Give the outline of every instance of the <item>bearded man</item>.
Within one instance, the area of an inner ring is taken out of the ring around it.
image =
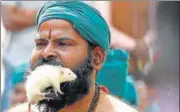
[[[36,21],[37,27],[37,37],[35,41],[35,47],[32,54],[31,63],[31,67],[27,75],[29,75],[40,66],[45,65],[60,66],[68,68],[74,72],[77,76],[76,81],[69,82],[65,82],[61,84],[61,89],[64,94],[60,94],[56,95],[53,87],[48,87],[44,91],[48,97],[52,98],[47,100],[46,99],[39,101],[36,105],[37,110],[41,112],[121,112],[138,112],[137,110],[120,100],[104,91],[95,82],[96,77],[104,62],[110,47],[110,43],[111,37],[109,28],[106,22],[99,12],[94,8],[88,5],[83,2],[77,1],[52,1],[43,5],[43,7],[39,10]],[[42,74],[38,74],[38,78],[42,76]]]

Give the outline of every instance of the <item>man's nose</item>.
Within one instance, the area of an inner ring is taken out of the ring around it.
[[[42,54],[41,54],[44,59],[55,58],[57,57],[57,53],[56,55],[55,49],[52,44],[48,44],[44,50],[43,50]]]

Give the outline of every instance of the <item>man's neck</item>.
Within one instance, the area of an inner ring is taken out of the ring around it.
[[[90,88],[90,90],[88,94],[88,95],[85,96],[81,99],[73,104],[66,107],[58,111],[61,112],[87,112],[91,104],[92,100],[94,96],[95,90],[95,84],[94,81]]]

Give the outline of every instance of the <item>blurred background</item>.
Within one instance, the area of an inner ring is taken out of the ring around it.
[[[111,49],[108,55],[105,63],[97,78],[97,83],[105,86],[109,89],[110,93],[118,97],[131,105],[136,106],[146,112],[178,112],[179,108],[179,23],[179,8],[180,2],[176,1],[158,1],[152,0],[150,1],[83,1],[99,10],[108,23],[112,34],[112,40]],[[31,52],[34,46],[34,39],[36,36],[35,17],[38,10],[46,1],[1,1],[1,112],[3,112],[7,109],[15,105],[26,101],[24,86],[24,74],[29,64]]]

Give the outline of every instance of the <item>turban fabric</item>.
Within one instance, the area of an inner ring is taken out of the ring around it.
[[[22,64],[15,68],[15,69],[12,73],[11,78],[12,82],[12,86],[15,87],[17,84],[22,83],[23,83],[25,79],[25,75],[26,71],[29,66],[29,64],[28,63],[24,63]]]
[[[37,15],[36,22],[38,29],[42,23],[48,20],[55,19],[61,19],[66,20],[72,23],[73,26],[80,34],[86,41],[92,44],[97,45],[104,49],[107,54],[110,46],[110,31],[108,26],[106,22],[102,16],[101,15],[99,11],[98,11],[94,8],[88,5],[83,2],[79,1],[51,1],[46,3],[40,8],[40,9]]]

